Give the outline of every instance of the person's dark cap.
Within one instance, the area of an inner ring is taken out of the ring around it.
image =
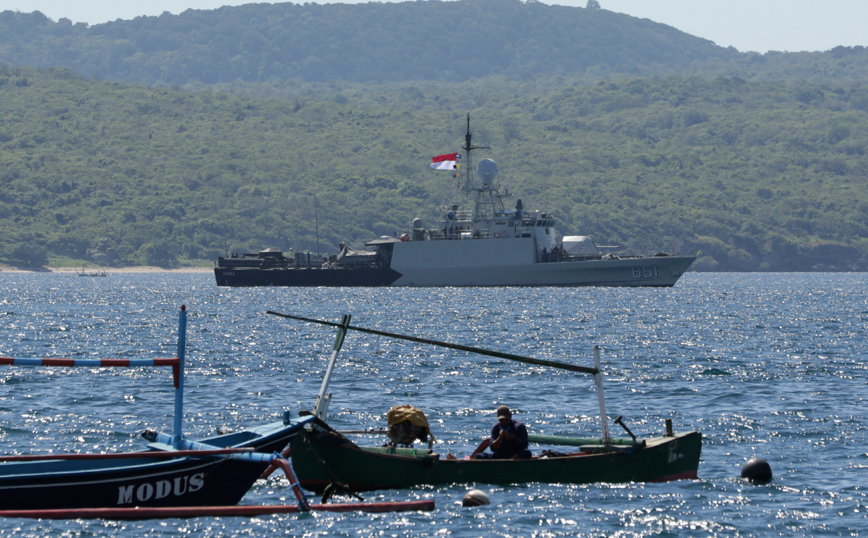
[[[507,405],[502,405],[497,408],[497,419],[504,418],[510,419],[511,417],[511,412]]]

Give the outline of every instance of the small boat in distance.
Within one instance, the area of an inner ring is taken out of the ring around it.
[[[497,165],[493,159],[482,159],[473,170],[472,151],[487,148],[473,146],[468,113],[464,148],[467,173],[458,188],[473,201],[472,207],[463,209],[457,204],[441,208],[439,225],[427,229],[420,218],[413,219],[412,229],[392,237],[384,236],[366,243],[367,250],[358,250],[342,244],[340,253],[327,259],[300,252],[288,257],[278,250],[268,249],[255,253],[234,254],[218,258],[214,271],[217,285],[236,287],[261,286],[404,286],[427,287],[463,286],[615,286],[672,287],[695,260],[695,256],[682,256],[659,253],[652,255],[614,255],[610,250],[620,248],[598,246],[588,236],[563,236],[555,229],[555,217],[542,211],[527,211],[519,198],[513,208],[506,209],[503,199],[513,196],[497,182]],[[458,170],[458,153],[434,157],[433,168]]]
[[[82,277],[104,277],[108,276],[106,271],[104,270],[89,271],[82,267],[81,271],[77,273],[77,276]]]

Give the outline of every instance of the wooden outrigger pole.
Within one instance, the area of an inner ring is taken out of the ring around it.
[[[24,358],[0,357],[0,365],[59,367],[105,368],[124,367],[171,366],[173,373],[173,382],[175,391],[174,400],[174,410],[172,446],[176,449],[180,449],[183,438],[183,402],[186,338],[187,313],[185,305],[181,305],[178,322],[177,356],[172,358],[142,359],[82,359],[60,358]]]
[[[295,505],[243,505],[221,506],[171,507],[103,508],[74,509],[22,510],[0,510],[0,517],[11,518],[56,519],[87,519],[132,520],[210,517],[255,517],[265,515],[289,513],[293,514],[306,512],[311,510],[344,513],[354,511],[372,513],[419,511],[434,511],[436,502],[432,500],[418,500],[416,501],[398,501],[336,504],[314,504],[305,509]]]
[[[551,367],[593,375],[599,373],[599,368],[584,367],[563,362],[531,358],[518,355],[451,343],[371,329],[353,326],[347,324],[344,330],[352,330],[409,341],[476,353],[535,365]],[[342,324],[270,311],[266,314],[292,319],[336,327],[342,327]]]
[[[327,413],[331,397],[331,394],[327,392],[331,377],[333,373],[338,354],[342,346],[351,317],[350,315],[344,315],[340,324],[338,324],[338,333],[333,347],[333,351],[328,364],[319,393],[318,393],[314,409],[314,414],[319,420],[324,420]]]
[[[338,327],[339,331],[323,384],[317,399],[317,405],[315,409],[318,418],[323,419],[325,415],[325,410],[320,417],[319,412],[322,400],[326,400],[326,408],[330,398],[325,394],[334,366],[336,356],[342,345],[346,331],[351,330],[419,343],[432,345],[490,356],[540,366],[544,366],[593,375],[598,394],[603,444],[610,444],[610,439],[607,420],[600,363],[600,355],[599,346],[594,345],[594,367],[585,367],[557,361],[538,359],[507,353],[401,334],[349,325],[350,316],[344,314],[341,323],[337,323],[287,314],[271,311],[266,312],[271,315],[329,326]]]

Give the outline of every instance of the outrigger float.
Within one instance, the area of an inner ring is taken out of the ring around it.
[[[186,343],[186,308],[182,305],[179,320],[177,357],[161,359],[78,359],[52,358],[40,359],[0,357],[0,365],[51,367],[109,368],[116,367],[172,367],[175,395],[174,432],[162,442],[150,443],[150,451],[122,453],[12,455],[0,457],[0,517],[142,519],[157,517],[250,516],[266,514],[302,512],[311,510],[384,512],[388,511],[433,510],[433,501],[370,503],[351,503],[332,505],[311,505],[303,493],[290,463],[278,454],[261,452],[274,447],[282,448],[314,417],[303,417],[277,428],[259,429],[253,434],[258,441],[254,447],[236,437],[236,446],[216,445],[185,440],[182,431],[185,347]],[[298,501],[296,505],[260,506],[235,506],[257,480],[275,469],[283,470]]]
[[[550,456],[535,456],[531,459],[505,460],[448,459],[432,449],[360,446],[323,422],[323,409],[315,409],[316,419],[306,425],[290,444],[292,457],[302,487],[315,492],[325,491],[330,485],[353,492],[430,485],[465,483],[497,484],[544,483],[650,482],[697,478],[701,447],[701,433],[694,431],[674,433],[668,419],[665,433],[656,437],[638,440],[619,417],[614,421],[626,429],[631,438],[617,439],[610,436],[603,393],[599,348],[594,346],[594,367],[586,367],[556,361],[536,359],[512,354],[348,325],[350,316],[345,316],[340,324],[274,312],[267,313],[282,317],[338,327],[339,335],[317,403],[327,402],[331,396],[325,393],[343,335],[350,330],[438,346],[542,366],[593,375],[599,399],[602,436],[597,438],[564,437],[529,435],[530,442],[574,448],[565,453],[549,452]]]

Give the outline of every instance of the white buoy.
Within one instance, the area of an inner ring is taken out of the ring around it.
[[[490,505],[490,499],[486,493],[478,489],[474,489],[466,493],[463,499],[462,504],[464,506],[473,506]]]

